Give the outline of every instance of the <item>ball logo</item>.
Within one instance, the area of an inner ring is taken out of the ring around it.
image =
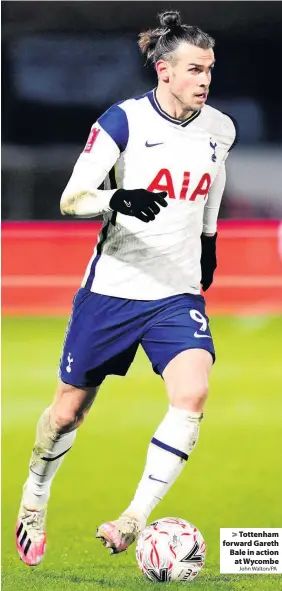
[[[96,128],[92,128],[91,130],[84,149],[84,152],[89,153],[91,152],[92,148],[97,137],[100,132],[100,129]]]

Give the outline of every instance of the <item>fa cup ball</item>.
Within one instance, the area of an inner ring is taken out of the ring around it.
[[[194,580],[204,566],[206,551],[206,546],[202,535],[198,529],[191,523],[180,518],[170,517],[166,517],[153,522],[146,527],[139,536],[136,548],[136,557],[139,568],[148,579],[154,582],[162,582],[177,581],[190,582]]]

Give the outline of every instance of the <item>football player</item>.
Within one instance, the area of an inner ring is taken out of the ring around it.
[[[21,558],[28,565],[38,564],[44,556],[46,542],[45,519],[52,480],[67,452],[71,449],[77,432],[92,404],[100,386],[108,374],[125,375],[140,344],[145,350],[154,371],[163,378],[168,398],[168,411],[150,441],[143,473],[131,502],[118,519],[107,521],[98,528],[97,536],[115,553],[125,550],[143,528],[151,512],[167,492],[183,469],[197,442],[208,390],[209,375],[215,358],[214,346],[201,288],[205,291],[211,286],[216,265],[217,218],[226,178],[225,161],[236,137],[233,119],[206,104],[209,92],[214,64],[214,40],[197,27],[181,24],[179,12],[173,10],[160,14],[160,27],[139,34],[139,48],[154,65],[157,76],[157,87],[142,96],[125,100],[109,108],[92,127],[84,151],[79,157],[61,199],[61,212],[75,217],[90,218],[103,213],[104,223],[80,288],[75,296],[60,361],[60,379],[54,400],[39,419],[35,441],[16,526],[16,545]],[[98,188],[104,181],[104,189]]]

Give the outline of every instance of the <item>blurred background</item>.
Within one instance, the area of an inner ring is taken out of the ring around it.
[[[276,218],[282,215],[282,89],[279,59],[281,55],[282,4],[278,2],[128,2],[113,1],[102,2],[60,1],[53,2],[3,1],[2,6],[2,143],[2,217],[7,220],[48,219],[60,219],[59,199],[76,160],[86,141],[90,127],[97,117],[113,103],[144,92],[156,85],[154,70],[146,66],[137,46],[137,36],[140,30],[157,26],[156,14],[166,8],[174,7],[180,10],[183,22],[199,26],[216,38],[216,67],[214,71],[209,103],[234,116],[238,122],[241,140],[228,162],[228,181],[220,215],[223,218]]]
[[[227,184],[220,211],[220,238],[218,248],[218,268],[213,288],[206,296],[212,312],[280,312],[282,308],[282,223],[282,91],[280,57],[282,53],[282,2],[223,2],[41,1],[2,2],[2,217],[3,258],[2,299],[4,312],[68,313],[73,293],[79,284],[101,226],[99,219],[84,221],[62,219],[59,207],[60,198],[77,159],[84,147],[92,124],[113,103],[145,92],[154,87],[157,81],[154,69],[145,64],[137,45],[138,32],[158,26],[157,13],[173,7],[180,10],[183,22],[199,26],[215,38],[216,67],[214,71],[209,103],[236,118],[239,129],[239,141],[227,161]]]

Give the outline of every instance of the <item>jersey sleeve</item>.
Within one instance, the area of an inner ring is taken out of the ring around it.
[[[69,202],[73,203],[77,196],[79,196],[81,210],[86,204],[86,198],[83,196],[84,204],[82,206],[81,195],[91,194],[95,193],[96,197],[98,196],[97,189],[103,182],[110,171],[114,166],[120,156],[121,152],[125,150],[128,139],[128,123],[125,111],[116,104],[109,109],[95,122],[90,131],[86,144],[75,165],[71,176],[61,198],[61,211],[65,211],[69,214]],[[107,203],[112,195],[112,191],[100,191],[93,213],[97,214],[108,210]],[[87,203],[86,214],[91,213]]]
[[[129,130],[127,116],[123,108],[118,105],[114,105],[109,109],[98,119],[98,123],[100,127],[104,130],[116,145],[121,153],[125,150],[128,142],[129,134]]]
[[[79,157],[76,166],[82,163],[89,163],[97,170],[103,170],[106,176],[118,159],[120,155],[126,148],[129,134],[127,117],[125,111],[116,104],[107,110],[94,124],[91,129],[85,146],[83,151]]]
[[[227,119],[228,125],[229,146],[227,153],[228,154],[237,144],[239,140],[239,129],[237,121],[234,117],[229,114],[225,113],[224,114]]]
[[[226,174],[225,163],[223,162],[215,179],[211,187],[209,192],[207,201],[204,208],[203,225],[203,233],[208,234],[214,234],[217,230],[217,222],[221,201],[225,186],[226,180]]]

